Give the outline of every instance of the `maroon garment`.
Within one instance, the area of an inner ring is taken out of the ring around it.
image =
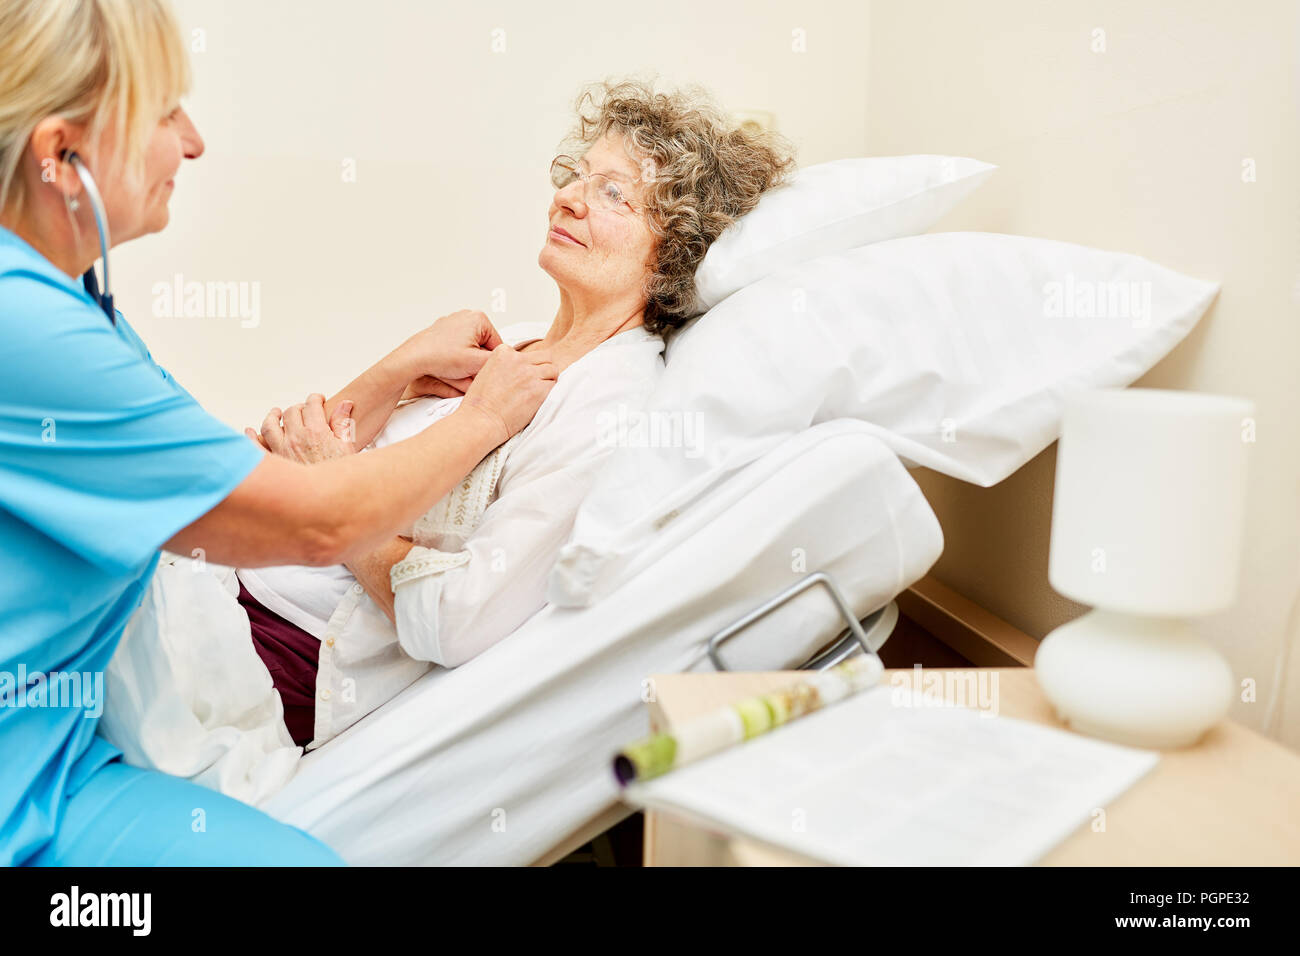
[[[320,644],[319,640],[261,605],[240,582],[238,599],[248,615],[254,647],[269,671],[283,704],[284,721],[294,742],[305,747],[314,737],[314,702]]]

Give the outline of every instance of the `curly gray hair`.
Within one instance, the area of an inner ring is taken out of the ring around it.
[[[704,90],[695,86],[668,93],[655,91],[650,81],[628,80],[597,83],[583,90],[576,103],[578,122],[560,148],[578,157],[609,132],[622,137],[630,155],[643,171],[647,222],[656,240],[656,262],[646,285],[645,329],[662,335],[678,327],[695,314],[695,272],[710,246],[726,228],[752,209],[766,190],[784,181],[794,168],[793,147],[785,138],[770,132],[733,126]]]

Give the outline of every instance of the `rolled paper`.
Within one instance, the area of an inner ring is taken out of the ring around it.
[[[651,735],[626,746],[613,759],[613,771],[620,785],[650,779],[764,733],[878,684],[883,673],[883,665],[875,654],[863,654],[825,671],[814,672],[784,688],[760,695],[743,698],[716,710],[684,722],[668,731]]]

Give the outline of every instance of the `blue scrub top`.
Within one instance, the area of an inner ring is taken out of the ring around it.
[[[23,863],[43,847],[60,826],[65,798],[119,751],[94,734],[103,703],[94,699],[128,618],[141,601],[158,560],[159,546],[224,499],[263,458],[258,446],[208,415],[158,364],[119,312],[115,328],[85,290],[8,229],[0,229],[0,549],[0,865]]]

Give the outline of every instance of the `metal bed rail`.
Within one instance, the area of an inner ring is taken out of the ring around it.
[[[893,600],[859,622],[830,573],[819,571],[807,575],[799,581],[713,635],[707,645],[708,656],[717,671],[728,671],[718,652],[722,644],[804,591],[822,585],[829,593],[847,627],[835,641],[796,668],[802,670],[823,670],[837,665],[859,651],[873,656],[889,637],[898,619],[898,606]]]

